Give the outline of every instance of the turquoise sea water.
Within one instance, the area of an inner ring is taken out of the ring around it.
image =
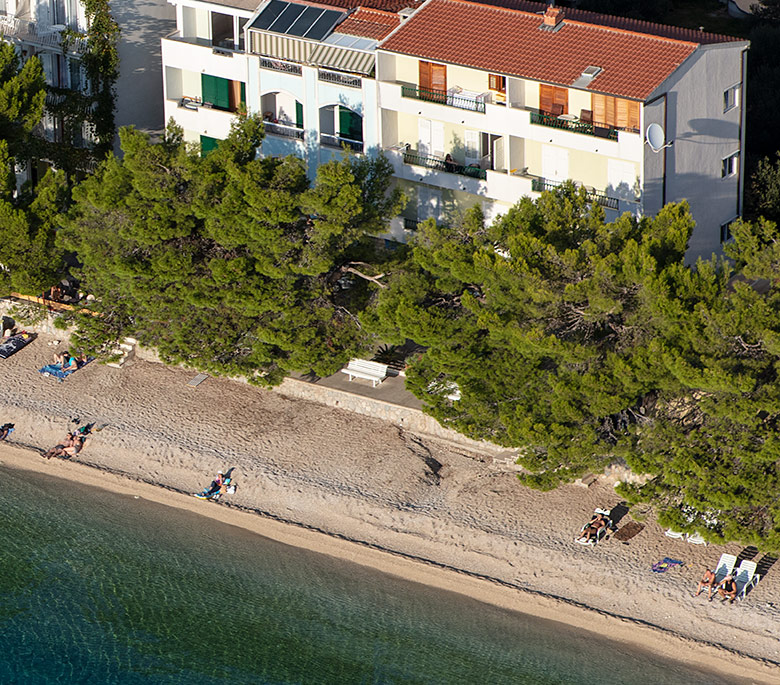
[[[731,681],[646,654],[568,626],[498,609],[454,594],[424,587],[329,557],[293,548],[197,515],[49,477],[0,469],[0,685],[82,684],[284,684],[421,683],[430,684],[677,683],[714,685]]]

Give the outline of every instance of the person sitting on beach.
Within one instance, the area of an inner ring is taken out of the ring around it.
[[[608,525],[608,519],[603,514],[597,513],[591,520],[589,524],[582,530],[582,536],[585,540],[589,540],[595,536],[597,537],[600,530]]]
[[[55,365],[64,366],[66,362],[70,356],[69,350],[64,350],[63,352],[54,354],[54,361]]]
[[[728,598],[730,599],[730,603],[733,603],[736,597],[737,591],[735,579],[733,574],[728,574],[717,586],[717,590],[721,597],[722,601]]]
[[[10,423],[6,423],[0,427],[0,440],[5,440],[10,433],[14,431],[14,424]]]
[[[698,584],[697,591],[694,595],[695,598],[700,594],[705,587],[708,589],[708,600],[711,601],[716,577],[714,572],[710,569],[706,569],[701,580]]]

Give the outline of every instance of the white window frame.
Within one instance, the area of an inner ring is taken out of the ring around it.
[[[721,244],[733,241],[733,237],[730,231],[730,226],[736,221],[738,217],[734,217],[734,218],[720,225],[720,240]]]
[[[721,176],[723,179],[730,178],[738,174],[739,168],[739,162],[740,152],[736,151],[721,160]]]
[[[740,104],[741,84],[735,84],[723,91],[723,112],[726,113],[739,106]]]

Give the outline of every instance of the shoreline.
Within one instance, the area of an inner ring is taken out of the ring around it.
[[[564,597],[526,588],[502,579],[356,538],[318,528],[304,522],[285,518],[268,511],[234,504],[201,501],[182,489],[88,461],[55,459],[43,462],[33,447],[0,442],[0,467],[33,472],[106,490],[116,494],[134,497],[197,514],[285,544],[353,563],[414,582],[461,595],[507,610],[572,626],[665,658],[727,677],[734,677],[757,683],[777,683],[778,662],[760,658],[714,643],[692,638],[659,625],[628,616],[610,612]]]

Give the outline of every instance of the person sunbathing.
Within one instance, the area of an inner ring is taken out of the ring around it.
[[[700,594],[705,587],[708,589],[708,600],[712,602],[712,593],[714,588],[716,576],[712,570],[706,569],[701,580],[698,584],[697,591],[694,595],[695,598]]]
[[[0,427],[0,440],[5,440],[10,434],[10,433],[14,431],[14,424],[10,423],[6,423]]]
[[[735,600],[737,593],[736,583],[733,574],[729,574],[717,585],[717,590],[723,601],[729,598],[732,605]]]
[[[55,446],[46,451],[42,456],[47,459],[54,457],[72,457],[79,453],[83,448],[87,440],[87,434],[79,430],[67,434],[66,438],[62,443]]]
[[[608,523],[608,519],[602,514],[598,513],[593,517],[588,525],[582,530],[582,536],[586,541],[591,539],[593,536],[597,537],[601,529],[606,527]]]

